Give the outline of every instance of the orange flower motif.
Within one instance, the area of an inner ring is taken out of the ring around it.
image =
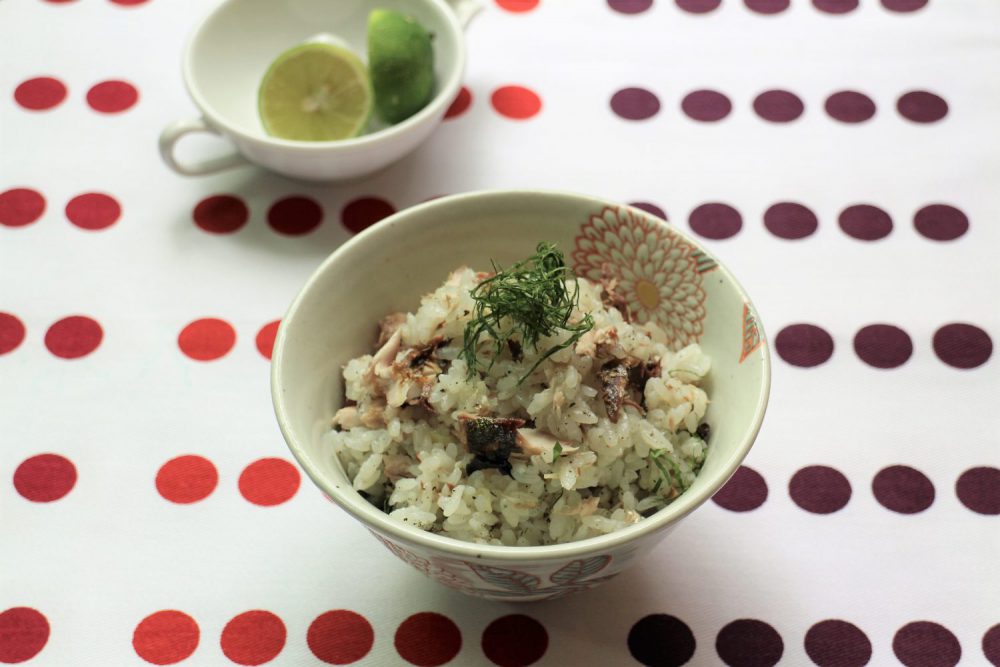
[[[572,258],[577,275],[600,282],[605,265],[617,281],[617,291],[627,302],[634,321],[641,323],[652,321],[664,329],[673,347],[678,348],[698,341],[703,331],[705,293],[702,284],[702,273],[716,266],[713,261],[665,225],[637,210],[621,207],[605,207],[601,212],[590,217],[576,237]]]

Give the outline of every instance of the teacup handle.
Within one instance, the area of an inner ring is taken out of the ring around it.
[[[467,28],[472,18],[482,10],[483,6],[480,0],[446,0],[447,4],[451,6],[463,28]]]
[[[162,132],[159,139],[159,151],[166,164],[179,174],[190,176],[204,175],[243,165],[249,162],[238,153],[234,151],[228,154],[200,162],[185,164],[178,162],[174,154],[174,150],[178,141],[187,134],[198,132],[204,132],[220,136],[218,132],[205,123],[203,118],[177,121],[167,126]]]

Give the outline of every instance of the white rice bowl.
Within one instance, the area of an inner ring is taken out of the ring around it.
[[[602,304],[602,285],[579,279],[579,303],[573,317],[578,320],[589,312],[595,325],[577,344],[553,354],[518,384],[542,353],[568,338],[568,332],[540,340],[536,349],[524,345],[519,361],[506,349],[486,372],[479,370],[471,377],[461,355],[464,329],[475,307],[470,291],[484,275],[464,267],[454,271],[440,288],[423,298],[417,312],[397,316],[395,333],[374,353],[350,360],[343,370],[348,405],[338,412],[327,438],[355,489],[398,522],[464,541],[510,546],[531,546],[570,542],[609,533],[636,522],[670,503],[690,486],[705,460],[708,436],[702,423],[710,399],[700,385],[709,373],[710,361],[696,343],[675,351],[657,325],[629,323],[618,309]],[[475,456],[463,442],[464,424],[470,416],[526,419],[530,444],[510,456],[510,475],[493,468],[467,471]],[[641,405],[622,404],[616,423],[611,420],[602,394],[601,366],[616,358],[657,368],[636,398]],[[416,352],[438,342],[419,382],[406,372]],[[484,339],[481,349],[488,353],[493,342]]]

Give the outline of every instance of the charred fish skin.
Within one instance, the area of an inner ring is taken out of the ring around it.
[[[465,438],[468,449],[475,457],[467,466],[467,475],[477,470],[491,468],[499,469],[503,474],[510,475],[512,470],[508,459],[517,446],[517,429],[524,425],[524,420],[513,418],[499,418],[475,417],[464,420]]]
[[[623,363],[617,360],[612,360],[604,365],[598,375],[602,382],[601,397],[607,410],[608,416],[613,423],[617,423],[622,405],[627,397],[627,390],[629,379],[628,369]]]

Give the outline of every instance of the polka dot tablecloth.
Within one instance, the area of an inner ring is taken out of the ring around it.
[[[172,119],[194,115],[178,69],[182,43],[206,8],[193,0],[5,0],[0,9],[0,382],[0,664],[66,665],[728,665],[733,666],[1000,665],[1000,264],[1000,93],[1000,6],[992,0],[491,0],[469,29],[470,63],[464,86],[432,140],[402,162],[369,179],[338,187],[298,183],[248,167],[197,180],[174,176],[156,155],[156,133]],[[395,211],[437,196],[476,189],[533,187],[582,191],[635,204],[700,237],[753,293],[770,336],[775,366],[771,407],[757,445],[732,480],[641,563],[603,587],[559,601],[522,606],[471,600],[423,579],[322,496],[293,464],[273,421],[267,370],[278,320],[306,276],[339,244]],[[181,150],[194,160],[221,151],[217,142],[190,140]]]

